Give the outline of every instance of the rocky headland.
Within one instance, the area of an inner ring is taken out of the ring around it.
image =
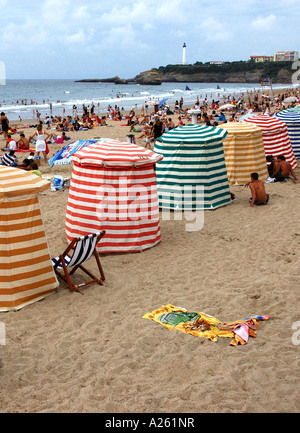
[[[180,82],[233,83],[257,83],[267,77],[274,83],[291,83],[292,73],[293,75],[292,62],[266,62],[262,63],[246,62],[226,62],[221,65],[214,65],[198,63],[194,65],[169,65],[165,67],[155,68],[140,73],[133,78],[127,79],[123,79],[117,76],[111,78],[101,79],[87,79],[77,80],[77,82],[108,82],[118,84],[130,84],[134,83],[142,85],[159,85],[164,82]]]

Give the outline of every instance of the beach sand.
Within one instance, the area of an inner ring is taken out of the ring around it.
[[[84,295],[70,292],[62,281],[57,292],[40,301],[15,312],[2,313],[0,317],[6,328],[6,345],[0,346],[0,412],[5,413],[25,412],[92,413],[130,413],[283,412],[294,413],[300,411],[299,383],[300,377],[300,349],[294,335],[293,323],[300,321],[299,301],[300,271],[299,260],[300,238],[299,218],[300,210],[300,184],[291,180],[285,184],[266,184],[270,199],[268,206],[249,208],[249,189],[242,186],[230,187],[236,198],[230,205],[211,211],[205,211],[204,230],[193,232],[185,231],[186,221],[161,220],[162,243],[142,253],[100,256],[107,279],[103,286],[93,285],[84,290]],[[216,342],[169,330],[154,322],[142,318],[144,314],[169,303],[193,311],[204,312],[226,322],[260,314],[269,315],[270,319],[259,324],[256,338],[250,338],[246,346],[231,347],[229,338],[221,338]],[[61,253],[67,245],[64,229],[68,187],[60,191],[41,194],[40,201],[51,257]],[[121,122],[108,121],[109,126],[82,132],[69,132],[72,140],[97,137],[117,138],[125,141],[130,128]],[[52,170],[41,164],[42,175],[71,174],[72,166],[55,166]],[[50,145],[50,156],[62,146]],[[34,130],[25,129],[26,137]],[[92,258],[88,265],[95,270]],[[299,167],[295,173],[300,177]],[[136,144],[144,145],[141,139]]]

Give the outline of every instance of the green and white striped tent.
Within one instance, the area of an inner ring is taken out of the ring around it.
[[[230,203],[231,199],[223,147],[223,140],[227,135],[227,130],[203,125],[191,125],[176,128],[165,133],[157,139],[153,151],[163,155],[163,159],[156,163],[156,174],[160,208],[192,210],[201,209],[214,209]]]

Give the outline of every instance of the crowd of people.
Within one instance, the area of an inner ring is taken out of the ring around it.
[[[18,139],[14,139],[13,134],[18,132],[10,127],[8,119],[4,112],[1,112],[0,120],[1,124],[1,133],[6,144],[1,150],[7,152],[2,157],[2,165],[17,167],[34,172],[40,176],[40,171],[36,162],[41,153],[46,163],[49,150],[48,143],[63,143],[71,139],[67,133],[72,132],[92,129],[99,126],[108,126],[107,120],[120,121],[125,119],[130,133],[136,133],[136,139],[143,141],[146,148],[152,149],[156,140],[163,134],[175,128],[183,126],[191,121],[190,108],[183,107],[183,98],[174,103],[174,111],[165,103],[160,105],[154,104],[150,114],[148,111],[148,105],[143,106],[138,114],[133,107],[127,115],[122,115],[123,108],[108,106],[106,116],[96,115],[94,106],[83,106],[83,114],[79,117],[76,106],[73,107],[73,115],[59,116],[46,116],[44,120],[39,120],[38,125],[29,125],[36,128],[35,132],[27,138],[22,130]],[[284,109],[292,107],[294,103],[285,104],[285,100],[290,96],[299,96],[299,90],[280,94],[275,98],[267,96],[259,97],[257,93],[247,100],[241,96],[237,100],[229,95],[225,105],[213,100],[209,102],[206,98],[200,102],[198,97],[192,109],[197,111],[197,125],[216,126],[223,123],[237,122],[240,116],[248,113],[267,114],[271,116]],[[294,180],[298,180],[291,166],[286,160],[284,154],[276,157],[269,155],[267,161],[270,181],[284,182],[291,176]],[[268,203],[269,198],[265,193],[263,182],[259,180],[256,173],[252,173],[250,182],[245,185],[250,187],[252,195],[249,206]],[[30,156],[19,165],[15,154],[18,150],[30,152]],[[32,146],[36,147],[33,152]]]

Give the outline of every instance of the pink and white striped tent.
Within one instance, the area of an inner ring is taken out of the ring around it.
[[[98,251],[103,253],[124,252],[135,252],[144,250],[153,246],[160,242],[161,238],[159,216],[159,209],[154,164],[164,158],[150,150],[132,143],[114,141],[108,142],[94,143],[73,155],[73,167],[66,213],[66,235],[69,240],[80,235],[84,235],[101,230],[106,230],[106,234],[99,243]]]
[[[266,115],[256,115],[244,119],[241,121],[254,124],[262,129],[262,137],[266,155],[273,155],[275,158],[279,155],[284,155],[289,163],[291,163],[293,169],[297,168],[297,163],[291,143],[286,123],[285,123],[277,118]]]

